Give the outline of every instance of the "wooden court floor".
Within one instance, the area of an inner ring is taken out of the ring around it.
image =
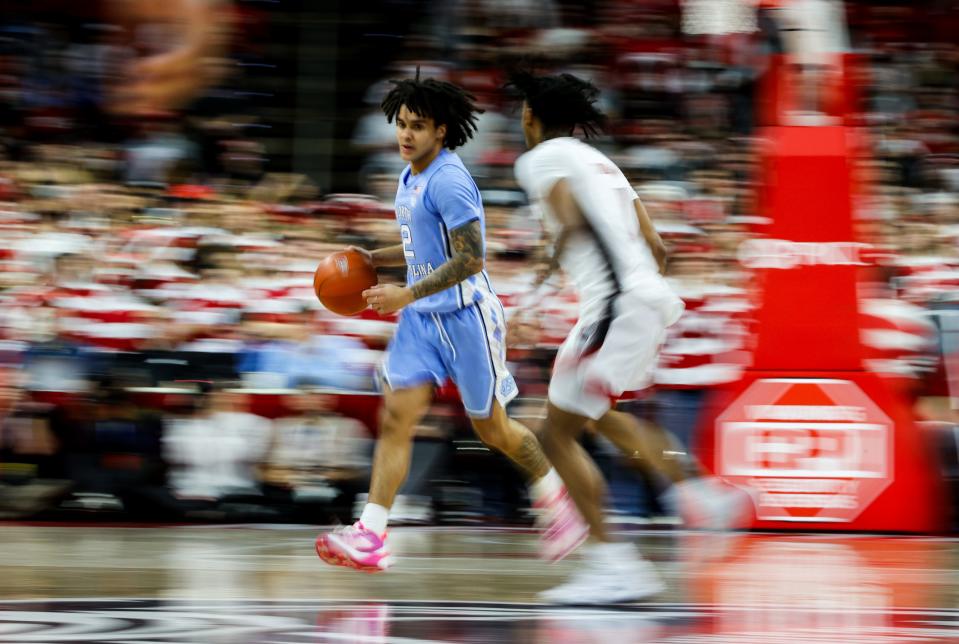
[[[490,529],[395,528],[391,533],[392,546],[400,557],[393,570],[376,576],[325,566],[311,550],[316,528],[301,526],[77,527],[0,524],[0,642],[37,643],[81,642],[148,643],[191,642],[289,644],[312,642],[601,642],[722,643],[835,642],[840,643],[959,642],[959,548],[956,540],[909,537],[737,534],[727,536],[665,531],[624,533],[657,565],[669,590],[643,603],[611,607],[552,607],[538,603],[536,593],[562,581],[577,565],[576,556],[553,566],[535,560],[535,536],[527,532]]]

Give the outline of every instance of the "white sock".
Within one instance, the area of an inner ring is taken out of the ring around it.
[[[550,468],[547,474],[535,481],[530,486],[530,493],[534,500],[538,500],[557,492],[562,488],[563,482],[554,468]]]
[[[630,543],[626,542],[597,542],[588,544],[584,550],[588,558],[593,560],[598,563],[609,564],[614,565],[623,563],[624,559],[634,559],[638,558],[636,552]]]
[[[359,521],[368,529],[372,531],[377,535],[381,535],[385,532],[388,520],[389,510],[383,506],[371,503],[367,503],[364,508]]]

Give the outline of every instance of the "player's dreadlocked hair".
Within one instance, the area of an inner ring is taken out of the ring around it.
[[[571,135],[578,126],[587,138],[597,135],[605,123],[607,117],[594,106],[600,92],[593,84],[567,73],[556,75],[537,76],[527,71],[515,71],[510,73],[507,88],[514,87],[523,98],[534,114],[542,123],[545,131],[549,133],[562,132]]]
[[[381,107],[389,123],[393,122],[403,105],[421,117],[433,119],[436,126],[446,125],[446,133],[443,146],[451,150],[463,145],[472,137],[476,130],[477,114],[484,112],[475,105],[475,96],[454,84],[433,79],[420,80],[418,68],[415,79],[392,80],[393,87],[382,102]]]

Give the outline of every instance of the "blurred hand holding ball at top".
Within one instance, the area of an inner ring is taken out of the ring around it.
[[[184,107],[204,89],[218,81],[227,70],[225,56],[231,25],[228,0],[106,0],[106,9],[113,22],[124,29],[137,56],[119,73],[112,95],[111,110],[119,114],[136,115],[169,111]]]

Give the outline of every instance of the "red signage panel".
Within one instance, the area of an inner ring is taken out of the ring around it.
[[[718,473],[729,481],[754,492],[757,519],[769,520],[817,522],[851,522],[892,483],[894,475],[893,421],[853,381],[835,379],[767,378],[754,381],[717,419],[716,450]]]

